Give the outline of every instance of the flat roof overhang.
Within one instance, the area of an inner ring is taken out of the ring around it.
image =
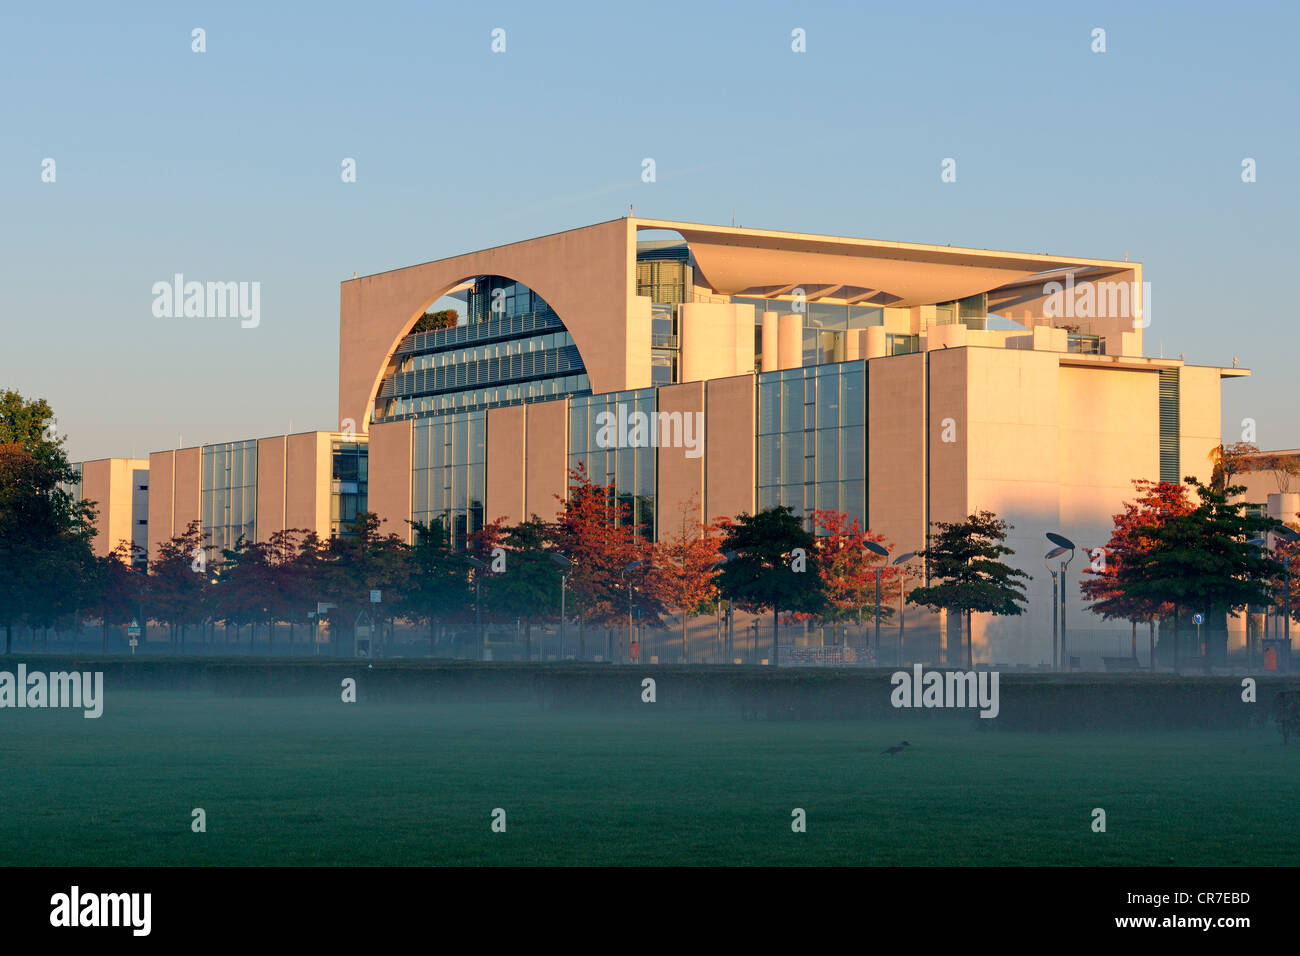
[[[1023,296],[1040,295],[1044,283],[1082,272],[1090,279],[1132,272],[1141,267],[1139,262],[1067,257],[719,226],[640,218],[632,220],[637,230],[675,231],[686,240],[705,283],[720,294],[765,297],[789,294],[799,287],[809,299],[832,297],[866,305],[907,307],[951,301],[982,293],[998,293],[1010,303]]]

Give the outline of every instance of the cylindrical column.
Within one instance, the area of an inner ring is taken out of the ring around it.
[[[783,369],[802,368],[802,350],[803,317],[801,313],[779,315],[778,328],[778,368]]]
[[[849,361],[857,360],[862,358],[862,330],[854,329],[849,329],[844,334],[845,339],[844,360]]]
[[[872,326],[860,331],[862,335],[861,341],[862,357],[869,359],[883,357],[887,354],[887,340],[886,331],[883,326]]]
[[[773,371],[779,369],[778,353],[779,349],[778,318],[778,313],[771,311],[766,311],[762,313],[761,332],[761,368],[763,372]]]

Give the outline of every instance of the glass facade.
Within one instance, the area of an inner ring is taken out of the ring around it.
[[[407,336],[395,353],[397,365],[380,386],[375,415],[376,421],[449,414],[589,393],[590,387],[579,351],[557,315],[541,297],[523,285],[496,275],[476,278],[466,293],[466,325]]]
[[[656,412],[656,388],[572,398],[569,403],[569,468],[575,468],[584,461],[592,483],[614,487],[617,501],[628,505],[631,523],[642,527],[642,534],[652,539],[655,535],[656,448],[647,441],[645,447],[619,447],[621,431],[626,438],[633,428],[619,428],[620,421],[628,421],[633,412],[646,413],[653,428]],[[601,425],[613,422],[612,441],[603,443],[615,447],[602,447]],[[612,419],[598,418],[604,412],[611,413]]]
[[[883,324],[883,311],[880,307],[817,302],[804,302],[803,307],[803,344],[802,365],[807,366],[841,362],[845,360],[845,342],[848,332]],[[734,297],[732,303],[754,305],[756,329],[761,330],[762,313],[767,310],[787,315],[794,310],[795,303],[789,300]],[[761,352],[761,331],[756,336],[756,358]]]
[[[653,303],[669,304],[691,301],[693,272],[687,261],[688,253],[685,243],[667,248],[639,251],[636,267],[637,279],[637,295],[649,297]]]
[[[384,420],[449,412],[485,409],[489,407],[508,406],[562,397],[568,395],[585,395],[591,391],[588,376],[584,374],[506,384],[433,395],[391,400],[387,405]]]
[[[205,543],[220,549],[232,549],[242,535],[249,542],[256,540],[257,441],[251,440],[204,446],[202,450],[201,522]]]
[[[854,361],[758,374],[757,378],[756,499],[759,510],[785,504],[806,517],[810,531],[812,510],[838,510],[866,524],[866,363]]]
[[[368,488],[368,446],[364,443],[335,441],[332,445],[330,535],[335,536],[352,534],[348,527],[358,514],[367,510]]]
[[[895,355],[915,353],[920,351],[920,334],[886,333],[886,355]]]
[[[73,502],[79,502],[84,498],[83,487],[83,466],[80,462],[71,464],[71,469],[75,474],[74,480],[70,482],[60,482],[59,488],[69,494]]]
[[[402,362],[398,372],[420,371],[451,365],[457,365],[556,349],[575,345],[568,332],[557,332],[520,339],[516,339],[409,357]]]
[[[454,548],[464,548],[469,536],[484,525],[486,439],[486,410],[417,419],[413,426],[412,520],[425,523],[441,519],[450,531]]]

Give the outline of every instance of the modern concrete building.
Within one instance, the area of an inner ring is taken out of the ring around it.
[[[976,659],[1030,665],[1051,661],[1050,579],[1042,568],[1048,530],[1064,534],[1084,549],[1103,545],[1133,478],[1209,477],[1211,449],[1220,442],[1220,381],[1249,372],[1144,356],[1143,330],[1151,320],[1141,263],[1006,252],[625,218],[341,283],[339,424],[369,438],[369,505],[393,532],[409,537],[409,521],[447,516],[459,541],[486,520],[552,516],[567,487],[567,470],[582,461],[597,482],[615,485],[650,534],[694,494],[710,519],[786,503],[802,514],[820,508],[849,512],[904,552],[924,547],[931,524],[990,509],[1013,523],[1014,562],[1033,575],[1029,615],[976,621]],[[680,415],[703,423],[703,442],[608,440],[597,417],[603,412]],[[1105,654],[1126,634],[1091,617],[1078,601],[1077,576],[1088,560],[1079,554],[1066,590],[1075,652],[1092,639]],[[159,525],[179,500],[198,500],[198,465],[176,456],[168,499],[158,496]],[[454,329],[409,334],[425,311],[448,295],[461,301],[466,321]]]
[[[212,444],[151,453],[149,458],[148,541],[150,559],[156,557],[160,543],[184,532],[191,520],[199,520],[207,543],[219,549],[232,547],[242,534],[249,541],[264,541],[277,531],[292,529],[312,530],[323,539],[337,533],[361,511],[365,511],[368,476],[365,438],[343,433],[316,431],[251,440]]]
[[[148,545],[149,462],[141,459],[110,458],[73,464],[80,477],[72,490],[75,497],[95,502],[97,506],[96,534],[93,540],[94,553],[101,557],[108,556],[121,542],[130,542],[143,554]]]
[[[1232,484],[1246,487],[1242,497],[1256,514],[1273,518],[1294,526],[1300,522],[1300,448],[1271,451],[1265,451],[1247,460],[1247,471],[1232,476]]]

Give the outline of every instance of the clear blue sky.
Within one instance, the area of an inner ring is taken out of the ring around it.
[[[746,226],[1070,255],[1139,258],[1154,289],[1147,352],[1253,368],[1254,378],[1224,383],[1224,436],[1236,441],[1243,416],[1255,418],[1262,447],[1300,447],[1295,300],[1300,202],[1296,5],[1127,4],[595,3],[130,3],[5,4],[0,13],[0,384],[53,403],[74,459],[140,455],[168,447],[336,426],[339,280],[618,217],[632,204],[644,216]],[[155,319],[151,286],[179,272],[192,279],[261,282],[261,327],[241,330],[237,320]],[[958,160],[958,182],[940,183],[942,158]],[[656,159],[658,182],[640,182],[641,158]],[[339,181],[344,157],[357,159],[357,183]],[[1092,28],[1106,29],[1107,53],[1090,52]],[[1257,160],[1258,182],[1241,182],[1242,158]],[[192,28],[206,29],[207,53],[191,53]],[[506,53],[490,52],[492,28],[506,29]],[[793,28],[807,30],[807,53],[791,53]],[[43,158],[56,160],[57,182],[41,183]]]

